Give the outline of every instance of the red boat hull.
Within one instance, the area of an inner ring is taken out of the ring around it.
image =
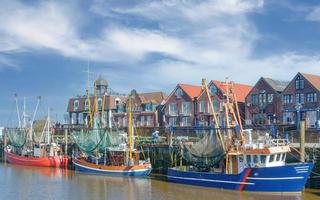
[[[29,157],[17,155],[9,152],[8,153],[6,149],[5,152],[5,153],[7,161],[12,164],[23,165],[29,166],[46,167],[67,167],[68,163],[68,157],[61,157],[61,158],[57,156],[41,157]]]

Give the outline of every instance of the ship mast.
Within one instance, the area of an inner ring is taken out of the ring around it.
[[[93,114],[91,110],[91,106],[90,91],[89,93],[90,87],[90,74],[92,74],[92,72],[90,72],[90,64],[88,60],[87,66],[87,70],[82,72],[88,73],[87,74],[87,87],[86,91],[88,103],[88,107],[89,119],[90,117],[88,124],[88,128],[91,128],[93,125]]]
[[[128,131],[129,147],[129,165],[132,165],[133,163],[132,153],[133,151],[133,133],[132,118],[132,114],[131,95],[129,96],[128,105]]]
[[[15,96],[15,100],[17,113],[18,119],[18,125],[20,129],[21,127],[21,122],[20,113],[19,109],[18,102],[17,94],[13,95]]]
[[[50,143],[50,107],[48,107],[48,111],[47,124],[47,141],[49,145]]]
[[[209,92],[209,90],[206,83],[206,79],[202,79],[202,89],[205,90],[206,94],[208,98],[209,106],[210,104],[210,109],[211,109],[214,120],[215,130],[217,131],[219,139],[221,143],[223,150],[226,151],[226,150],[223,137],[222,136],[221,131],[219,126],[219,122],[217,116],[217,114],[214,108]]]
[[[26,128],[26,97],[24,97],[23,110],[23,128]]]
[[[36,107],[34,112],[33,115],[32,119],[30,123],[30,130],[31,134],[30,135],[30,139],[32,139],[33,127],[33,125],[37,111],[41,100],[41,96],[38,96],[38,99]]]

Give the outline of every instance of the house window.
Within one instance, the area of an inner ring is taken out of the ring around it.
[[[215,112],[219,112],[220,108],[219,102],[215,99],[212,100],[212,101]],[[208,113],[212,114],[212,110],[211,109],[209,101],[208,103],[208,107],[207,105],[208,109]]]
[[[145,116],[141,116],[140,119],[140,125],[143,126],[145,125]]]
[[[74,103],[73,108],[74,106],[74,111],[77,111],[79,108],[79,100],[75,100]]]
[[[283,98],[283,104],[286,105],[284,104],[289,104],[293,103],[293,95],[291,94],[287,95],[284,95]]]
[[[183,102],[182,105],[182,114],[186,114],[184,115],[190,114],[190,104],[191,106],[190,102]]]
[[[97,102],[98,106],[98,109],[101,110],[102,108],[102,99],[100,97]]]
[[[149,103],[144,105],[145,111],[151,111],[152,109],[152,103]]]
[[[183,117],[181,122],[181,126],[187,127],[185,126],[191,126],[191,122],[190,117]]]
[[[169,119],[169,126],[176,126],[177,124],[177,118],[173,117],[172,117],[170,118]]]
[[[169,105],[169,115],[176,115],[177,113],[177,104],[176,103],[172,103],[170,104]]]
[[[307,93],[307,102],[314,103],[312,102],[317,102],[317,93]]]
[[[267,95],[268,97],[268,104],[272,104],[273,102],[273,100],[274,94],[269,94]]]
[[[296,96],[296,103],[304,104],[304,93],[297,93]]]
[[[257,97],[259,97],[258,102],[259,100],[259,105],[261,106],[266,104],[267,103],[266,94],[264,90],[262,90],[259,92],[259,96]]]
[[[299,75],[296,80],[295,83],[296,89],[303,89],[304,87],[304,79]]]
[[[175,93],[176,97],[178,98],[182,97],[183,93],[182,89],[178,88]]]
[[[204,112],[205,110],[205,102],[204,101],[200,101],[199,104],[199,112]]]
[[[83,109],[88,110],[89,108],[89,102],[87,98],[85,101],[85,107],[84,105],[85,108]]]
[[[251,97],[252,106],[253,104],[254,106],[258,104],[258,99],[256,94],[253,94]]]
[[[213,86],[210,86],[210,92],[213,96],[213,94],[217,94],[217,87],[215,85],[211,85]]]

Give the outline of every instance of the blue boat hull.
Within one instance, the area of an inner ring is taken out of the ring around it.
[[[86,173],[100,174],[111,175],[128,176],[145,176],[150,174],[151,173],[151,169],[147,169],[131,170],[105,170],[96,168],[92,168],[87,166],[84,166],[75,162],[73,162],[75,167],[75,170],[78,171]]]
[[[168,181],[177,183],[201,186],[225,189],[242,191],[263,192],[288,193],[293,193],[300,192],[303,190],[307,180],[313,168],[314,164],[312,163],[301,163],[297,164],[290,164],[278,167],[250,168],[246,168],[241,174],[231,174],[215,173],[201,172],[185,171],[174,168],[168,168]]]

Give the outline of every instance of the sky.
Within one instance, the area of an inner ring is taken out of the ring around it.
[[[18,117],[15,111],[14,94],[18,94],[20,110],[22,105],[22,98],[26,97],[28,112],[31,116],[35,107],[37,96],[43,96],[38,115],[45,115],[47,107],[51,108],[53,117],[61,120],[66,112],[68,98],[84,94],[87,83],[86,68],[90,65],[90,81],[101,75],[108,80],[110,88],[121,93],[129,93],[133,88],[140,92],[162,91],[169,93],[178,83],[201,84],[201,78],[223,80],[227,77],[236,82],[254,85],[261,76],[282,80],[290,80],[298,72],[310,73],[320,75],[320,2],[315,0],[302,1],[298,0],[173,0],[68,0],[44,1],[30,0],[26,1],[8,0],[0,0],[0,126],[7,126]]]

